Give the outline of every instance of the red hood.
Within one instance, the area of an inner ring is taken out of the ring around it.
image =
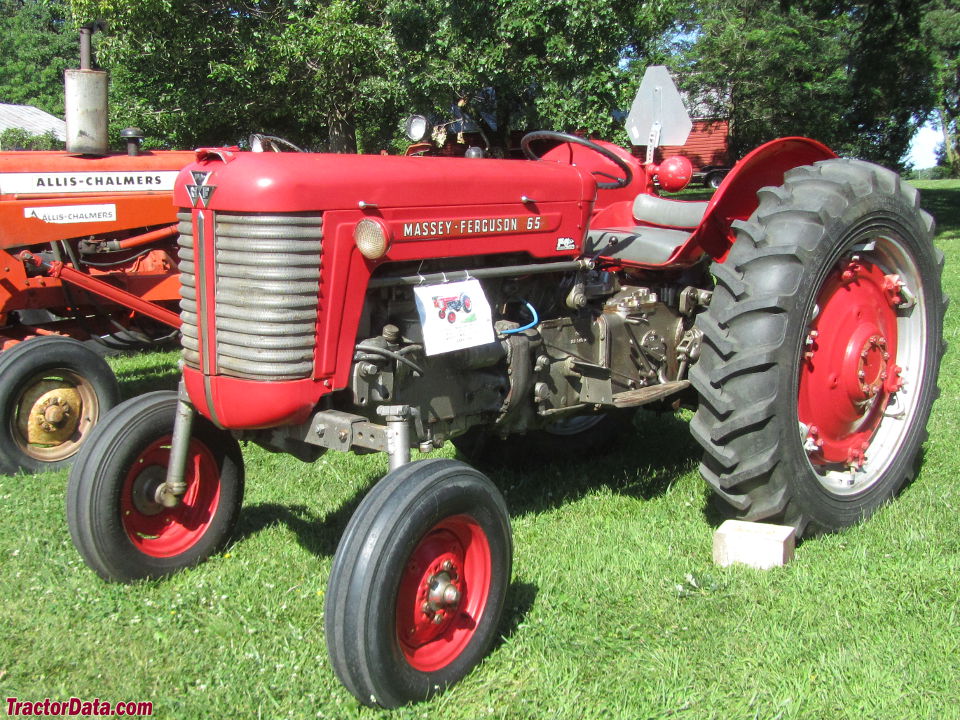
[[[348,209],[357,209],[361,202],[381,209],[411,207],[517,203],[524,196],[540,202],[594,200],[596,183],[589,174],[574,167],[546,162],[510,160],[295,153],[256,153],[200,150],[196,153],[201,159],[183,170],[176,184],[174,199],[178,206],[189,207],[193,204],[185,186],[198,184],[192,172],[211,173],[202,183],[214,187],[206,207],[224,211],[288,212]]]

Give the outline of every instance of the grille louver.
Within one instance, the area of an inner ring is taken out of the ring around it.
[[[260,380],[289,380],[309,377],[312,371],[318,306],[322,229],[321,216],[300,214],[250,215],[220,212],[215,215],[215,249],[216,283],[214,298],[216,322],[216,372],[223,375]],[[194,243],[189,213],[180,213],[181,316],[183,321],[183,356],[186,364],[200,368]]]

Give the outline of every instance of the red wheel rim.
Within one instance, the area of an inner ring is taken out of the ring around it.
[[[420,541],[409,557],[399,585],[396,607],[396,627],[400,647],[408,663],[417,670],[429,673],[446,667],[462,653],[473,637],[486,609],[492,577],[491,553],[486,534],[471,516],[459,515],[446,519],[432,528]]]
[[[898,332],[896,305],[901,301],[896,293],[898,277],[885,274],[877,265],[854,258],[827,278],[817,298],[818,314],[809,327],[799,379],[798,404],[799,421],[807,428],[804,440],[810,461],[815,465],[842,463],[849,466],[862,466],[871,439],[881,422],[892,393],[899,389],[901,369],[897,366]]]
[[[177,507],[167,508],[156,502],[154,495],[156,489],[165,479],[171,440],[169,435],[157,440],[138,456],[124,479],[120,501],[122,523],[127,535],[137,549],[147,555],[160,558],[176,556],[190,549],[204,536],[217,509],[220,497],[219,467],[210,450],[199,440],[191,438],[185,471],[186,491]]]

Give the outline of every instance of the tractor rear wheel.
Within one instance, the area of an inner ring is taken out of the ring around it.
[[[788,171],[782,187],[761,189],[759,208],[747,222],[736,223],[736,240],[725,261],[712,267],[717,283],[711,306],[697,321],[705,336],[701,356],[690,377],[702,399],[690,429],[705,451],[700,470],[725,508],[738,518],[792,524],[801,535],[834,530],[859,522],[893,497],[914,473],[937,388],[937,374],[943,350],[942,323],[946,304],[939,285],[944,256],[932,246],[933,219],[920,209],[918,193],[894,173],[860,161],[836,159]]]
[[[407,464],[389,473],[370,491],[351,518],[335,554],[326,598],[325,617],[326,641],[333,668],[347,689],[363,704],[391,708],[423,699],[459,681],[486,655],[496,636],[511,574],[512,540],[506,505],[499,491],[486,477],[468,465],[449,459],[432,459]]]
[[[18,471],[38,472],[62,468],[72,461],[96,424],[119,400],[119,389],[113,372],[103,359],[77,340],[56,335],[29,339],[0,354],[0,472],[12,474]]]
[[[243,493],[243,461],[237,440],[202,417],[194,418],[185,471],[187,490],[175,507],[169,508],[157,502],[156,490],[165,480],[178,393],[162,390],[124,401],[97,426],[78,457],[70,475],[66,498],[68,524],[74,543],[86,561],[103,579],[125,582],[168,575],[198,563],[222,548],[230,537],[238,517]]]

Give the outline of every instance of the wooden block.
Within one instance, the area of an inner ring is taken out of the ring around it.
[[[787,564],[794,557],[795,539],[795,531],[793,527],[733,520],[727,520],[715,531],[713,545],[713,559],[716,564],[724,567],[734,563],[741,563],[759,569],[766,569]]]

